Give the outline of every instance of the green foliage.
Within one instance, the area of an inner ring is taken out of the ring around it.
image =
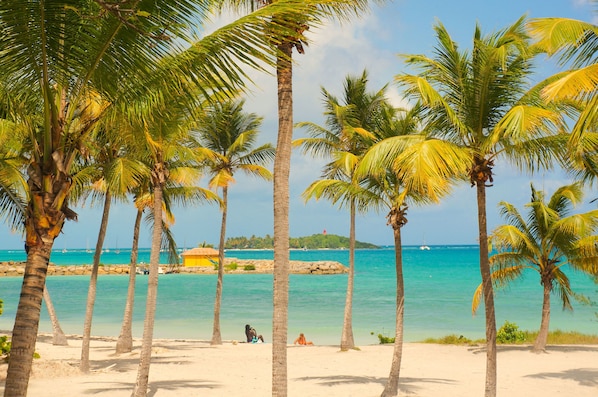
[[[319,249],[323,248],[336,249],[349,249],[349,238],[336,235],[326,234],[315,234],[311,236],[295,238],[289,238],[289,244],[291,249]],[[273,239],[269,234],[262,238],[254,236],[249,238],[243,237],[234,237],[228,238],[225,244],[226,249],[273,249]],[[359,249],[374,249],[379,247],[373,244],[356,241],[355,246]]]
[[[3,302],[0,298],[0,315],[2,315],[3,311]]]
[[[254,271],[256,269],[255,266],[256,265],[248,264],[250,265],[245,265],[244,268],[245,271]]]
[[[8,339],[8,336],[0,336],[0,357],[4,358],[6,360],[8,359],[10,352],[11,347],[11,343]]]
[[[452,345],[473,345],[484,342],[484,340],[478,340],[474,341],[462,335],[458,335],[452,334],[439,338],[428,338],[423,341],[425,343],[447,344]]]
[[[496,337],[497,343],[501,343],[505,344],[508,343],[524,343],[527,339],[527,332],[519,330],[519,327],[514,323],[510,323],[509,321],[505,321],[505,322],[498,331]]]
[[[229,271],[233,271],[237,269],[238,268],[238,264],[235,262],[233,262],[225,266],[225,270]]]
[[[393,343],[395,342],[395,338],[382,335],[383,334],[378,334],[379,343],[382,344],[386,344]]]

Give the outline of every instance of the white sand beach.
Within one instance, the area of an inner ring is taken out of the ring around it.
[[[205,341],[177,340],[155,340],[152,358],[148,396],[157,397],[184,396],[271,396],[271,344],[254,344],[227,342],[215,348]],[[136,379],[140,342],[136,340],[134,352],[118,356],[114,354],[115,340],[108,338],[94,338],[91,343],[92,371],[88,374],[80,373],[77,366],[80,358],[81,338],[69,335],[69,346],[53,346],[49,335],[40,335],[36,349],[42,357],[34,361],[34,372],[30,381],[28,397],[66,397],[91,395],[112,397],[129,396]],[[598,395],[598,346],[550,346],[544,354],[532,354],[527,346],[500,346],[498,356],[498,396],[513,397],[559,397],[563,396],[594,397]],[[338,346],[291,346],[288,350],[288,395],[292,397],[339,396],[375,397],[380,394],[389,371],[393,347],[389,345],[361,346],[359,351],[340,352]],[[483,395],[485,374],[485,353],[481,346],[475,347],[412,343],[405,343],[399,396],[445,397],[449,396],[476,397]],[[3,388],[7,364],[0,364],[0,392]]]

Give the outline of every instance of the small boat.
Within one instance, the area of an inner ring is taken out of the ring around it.
[[[426,245],[422,245],[418,248],[421,250],[430,250],[430,247]]]

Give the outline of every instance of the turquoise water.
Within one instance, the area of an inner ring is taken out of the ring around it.
[[[422,251],[417,247],[404,247],[403,252],[406,300],[405,313],[405,340],[418,341],[426,337],[456,334],[472,338],[483,338],[485,326],[483,309],[474,317],[471,313],[471,296],[480,281],[477,246],[432,246],[430,251]],[[378,343],[377,334],[394,335],[395,293],[394,248],[374,250],[357,250],[353,316],[353,325],[356,343],[362,345]],[[160,276],[155,331],[155,338],[211,339],[216,275],[167,274]],[[290,275],[289,341],[301,332],[318,344],[339,344],[347,283],[347,275]],[[272,275],[225,275],[221,319],[223,339],[243,340],[245,323],[252,324],[269,342],[272,328]],[[533,330],[539,328],[542,293],[536,273],[530,272],[524,279],[496,293],[496,314],[499,327],[506,320],[517,323],[522,329]],[[47,284],[63,330],[68,334],[81,334],[89,276],[56,276],[48,278]],[[100,276],[92,330],[94,336],[115,336],[119,334],[125,302],[128,276]],[[598,308],[574,303],[575,312],[563,311],[554,297],[550,328],[598,334]],[[0,299],[4,299],[4,313],[0,318],[0,330],[12,330],[20,288],[21,279],[17,277],[0,278]],[[290,252],[291,260],[333,260],[348,265],[348,250],[299,250]],[[139,276],[137,280],[134,325],[134,335],[139,338],[142,334],[147,277]],[[57,264],[87,264],[92,262],[92,254],[81,250],[58,251],[52,254],[51,261]],[[569,272],[575,291],[596,300],[598,288],[586,275]],[[227,256],[242,259],[272,259],[273,251],[228,251]],[[127,264],[130,250],[103,253],[101,262],[105,264]],[[15,251],[0,251],[0,261],[25,259],[24,253]],[[44,307],[40,327],[40,332],[51,332],[51,326]],[[141,250],[139,262],[149,262],[149,250]]]

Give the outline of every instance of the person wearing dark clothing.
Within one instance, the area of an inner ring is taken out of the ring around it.
[[[246,324],[245,328],[245,332],[248,344],[249,343],[256,343],[259,341],[264,342],[264,339],[262,335],[258,335],[255,329],[248,324]]]

